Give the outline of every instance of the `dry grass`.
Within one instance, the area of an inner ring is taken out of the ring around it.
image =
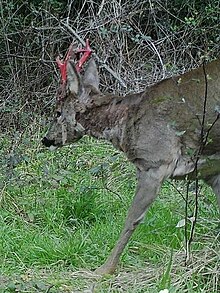
[[[55,292],[64,293],[68,292],[75,293],[93,293],[120,292],[135,293],[139,292],[152,293],[157,293],[160,291],[161,281],[169,261],[169,256],[164,254],[164,264],[160,265],[153,265],[147,262],[141,267],[123,267],[119,268],[117,273],[113,276],[99,277],[94,272],[83,270],[61,272],[53,269],[46,269],[35,272],[31,270],[26,271],[21,275],[10,278],[10,282],[24,283],[25,292]],[[175,252],[172,263],[172,267],[170,275],[170,292],[193,293],[197,292],[214,293],[219,292],[220,286],[220,268],[219,242],[218,247],[212,248],[207,245],[204,249],[193,253],[193,259],[191,265],[185,266],[184,261],[185,256],[183,252]],[[1,278],[1,285],[5,284],[9,284],[9,279]]]
[[[174,256],[172,269],[170,277],[171,277],[171,287],[173,288],[173,292],[189,293],[198,292],[206,292],[215,293],[219,292],[220,286],[220,255],[213,248],[206,247],[203,250],[193,254],[193,260],[191,265],[187,266],[184,265],[185,254],[181,252],[176,252]],[[95,276],[91,273],[81,271],[75,272],[70,276],[74,279],[85,279],[90,285],[82,292],[147,292],[145,293],[159,292],[158,285],[159,284],[163,273],[166,268],[167,264],[152,267],[151,263],[145,263],[145,267],[139,268],[132,267],[122,269],[115,277],[100,281],[94,281]],[[206,284],[206,288],[200,286],[204,281]]]

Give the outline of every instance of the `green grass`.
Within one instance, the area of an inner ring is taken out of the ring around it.
[[[170,292],[216,292],[219,275],[217,268],[219,266],[218,215],[216,200],[209,188],[202,186],[199,218],[192,248],[194,257],[193,262],[190,266],[184,268],[184,228],[176,228],[176,224],[184,217],[184,201],[176,190],[176,186],[184,194],[184,186],[181,182],[173,186],[169,182],[165,183],[158,198],[149,210],[146,217],[135,232],[124,252],[117,273],[111,277],[96,279],[90,271],[102,264],[113,247],[118,237],[135,190],[135,170],[120,153],[104,142],[85,138],[76,145],[67,147],[54,152],[43,149],[39,143],[40,134],[31,134],[32,141],[25,136],[20,139],[1,138],[0,209],[0,292],[82,292],[90,287],[90,292],[158,292],[166,286],[170,288]]]

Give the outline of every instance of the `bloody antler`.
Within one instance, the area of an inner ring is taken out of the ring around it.
[[[67,63],[73,53],[73,44],[71,44],[64,60],[64,61],[57,57],[56,60],[57,63],[61,73],[61,76],[62,84],[66,84],[67,78]],[[80,58],[75,66],[77,72],[80,72],[84,63],[85,63],[90,56],[92,52],[92,51],[89,44],[89,40],[87,38],[85,48],[79,49],[75,52],[75,53],[79,58],[81,53],[83,54],[81,58]]]
[[[67,80],[67,63],[70,58],[72,54],[73,48],[73,44],[71,44],[64,60],[65,61],[61,60],[60,61],[59,55],[56,59],[57,64],[60,70],[61,76],[62,84],[65,84]]]
[[[81,72],[79,71],[81,70],[83,65],[88,59],[92,53],[92,51],[89,44],[89,39],[86,40],[86,45],[84,49],[78,49],[76,52],[76,53],[79,57],[81,53],[83,53],[82,57],[79,59],[75,67],[76,67],[77,72]]]

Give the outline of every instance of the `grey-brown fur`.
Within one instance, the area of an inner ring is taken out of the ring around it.
[[[191,71],[180,76],[167,79],[147,88],[144,92],[128,95],[123,97],[101,94],[98,87],[99,81],[98,74],[95,62],[91,60],[85,72],[84,77],[79,77],[71,61],[68,64],[68,71],[67,96],[56,105],[59,117],[55,119],[43,142],[47,146],[61,146],[67,143],[73,143],[86,134],[111,141],[114,146],[124,152],[128,159],[136,166],[138,182],[135,197],[129,210],[125,224],[118,241],[106,262],[96,271],[102,274],[111,273],[115,270],[122,252],[137,225],[143,218],[147,209],[155,198],[164,180],[168,178],[180,178],[192,174],[195,168],[196,156],[201,145],[201,132],[206,84],[208,88],[204,130],[205,135],[212,125],[207,142],[198,163],[199,174],[213,189],[220,205],[220,122],[218,118],[220,111],[220,60],[216,60],[205,66],[206,75],[203,67]],[[207,83],[204,81],[207,76]]]

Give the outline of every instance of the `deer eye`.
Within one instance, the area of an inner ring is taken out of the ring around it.
[[[56,111],[56,117],[58,118],[62,115],[61,111]]]

